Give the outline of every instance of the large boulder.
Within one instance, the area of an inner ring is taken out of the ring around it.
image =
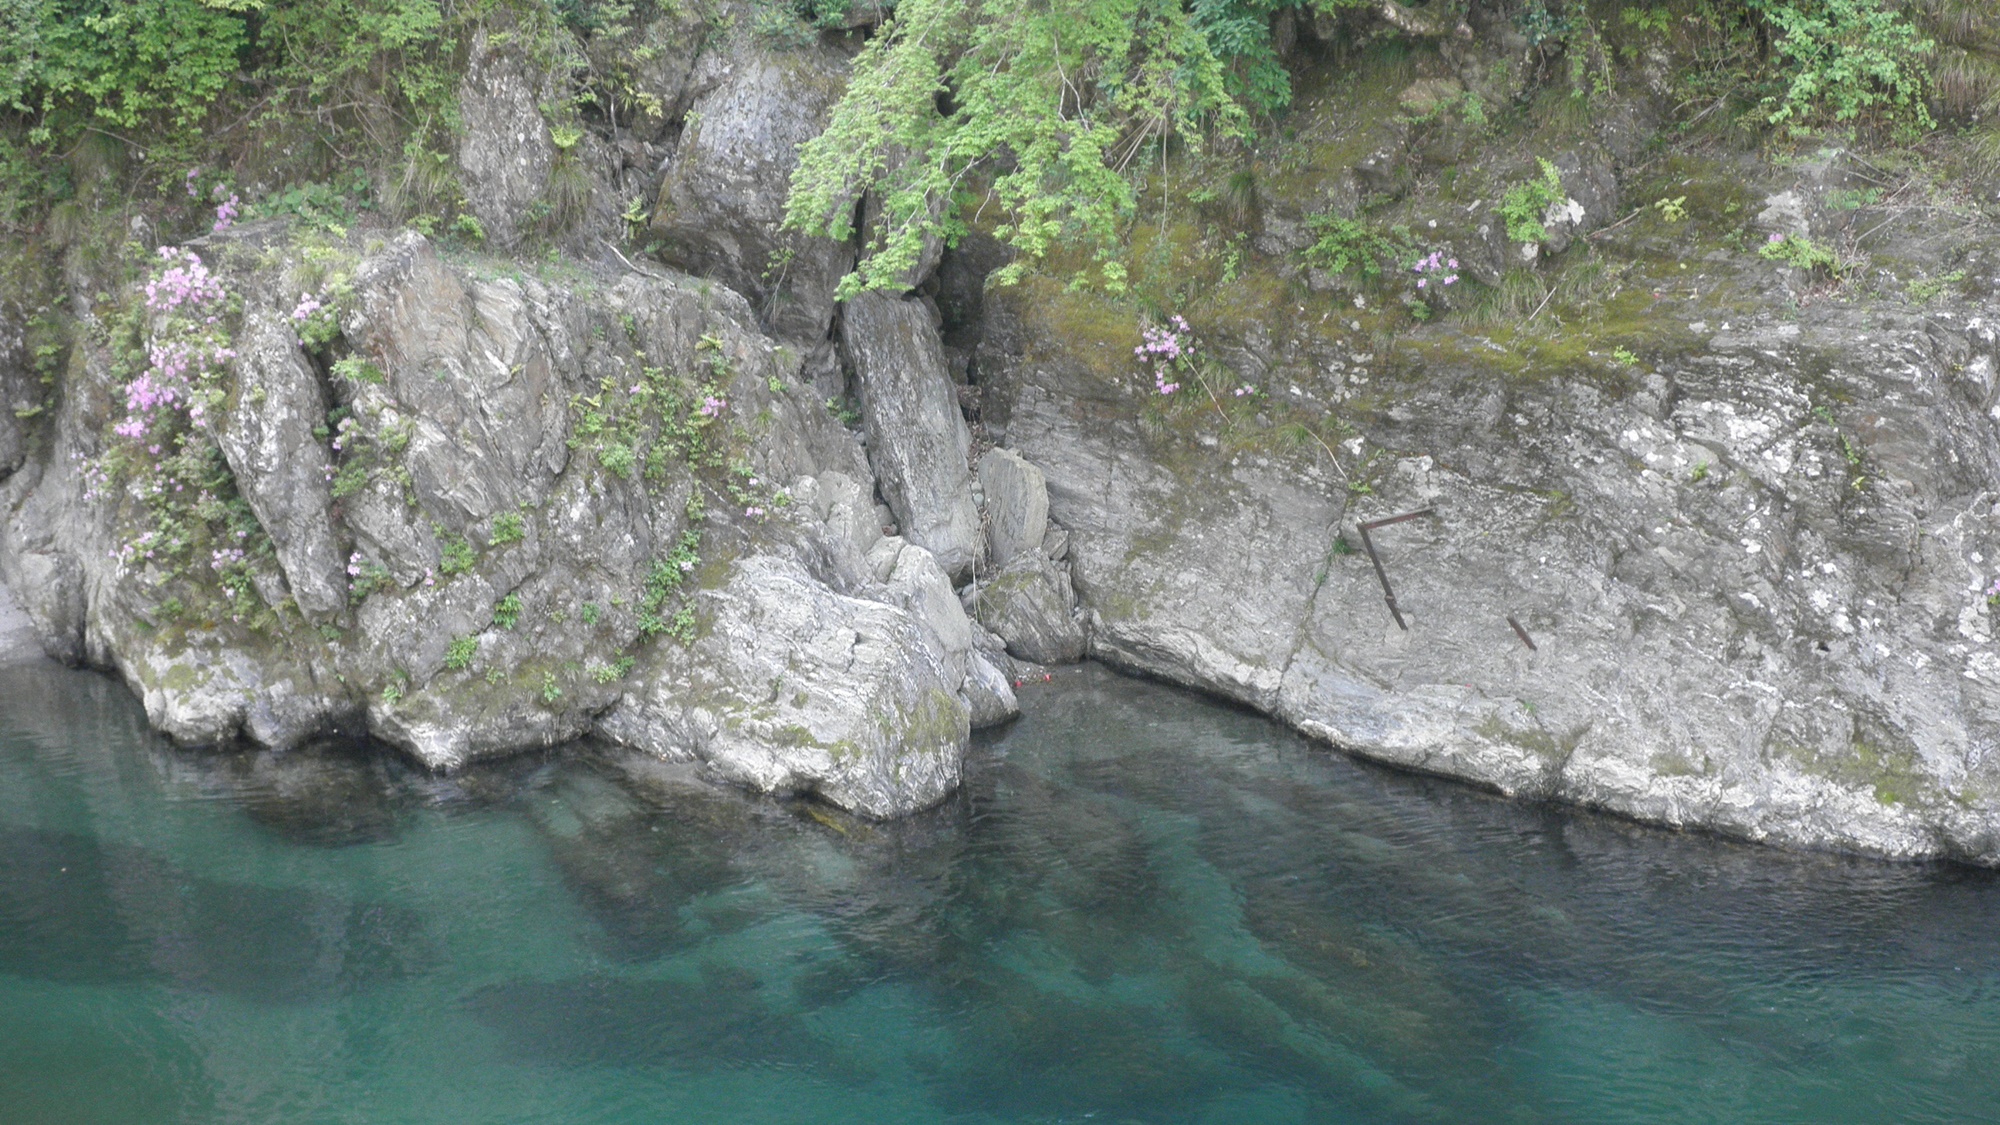
[[[753,557],[734,569],[726,585],[703,596],[702,612],[712,628],[689,648],[670,650],[598,727],[612,740],[699,759],[721,778],[767,792],[817,795],[843,807],[881,818],[904,814],[935,804],[956,787],[969,734],[969,712],[950,673],[927,642],[917,618],[889,605],[835,594],[792,563]]]
[[[995,447],[980,458],[976,469],[985,504],[989,548],[994,562],[1004,565],[1023,552],[1040,552],[1048,529],[1048,499],[1045,476],[1040,470],[1011,450]]]
[[[948,574],[958,577],[970,571],[983,555],[983,534],[971,491],[970,434],[945,367],[938,334],[923,304],[870,291],[850,299],[841,321],[841,339],[859,388],[870,457],[884,497],[909,541],[929,550]]]
[[[663,259],[680,268],[717,279],[750,298],[775,336],[809,347],[826,337],[835,310],[834,290],[855,261],[851,245],[821,238],[807,238],[782,230],[788,187],[801,144],[819,133],[845,85],[846,59],[839,51],[815,44],[788,50],[772,47],[754,34],[746,12],[729,38],[704,52],[688,85],[698,91],[661,186],[652,223]]]
[[[1037,550],[1015,556],[991,578],[979,584],[968,596],[979,622],[1003,640],[1010,655],[1037,664],[1070,663],[1082,659],[1086,650],[1086,634],[1077,616],[1069,575]]]
[[[318,379],[298,347],[293,328],[278,309],[258,304],[247,309],[237,339],[239,391],[217,429],[217,438],[240,492],[270,537],[291,594],[301,611],[315,623],[331,622],[348,606],[344,561],[328,514],[333,461],[314,431],[325,427],[328,407]]]

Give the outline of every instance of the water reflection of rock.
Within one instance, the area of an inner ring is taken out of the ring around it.
[[[387,904],[354,902],[304,888],[274,888],[202,878],[180,869],[150,850],[65,833],[0,828],[0,972],[77,983],[155,982],[269,1002],[297,1002],[341,995],[374,983],[413,975],[435,960],[420,917],[411,910]]]
[[[483,763],[447,776],[426,771],[381,744],[359,739],[329,738],[283,752],[246,747],[182,748],[156,738],[150,760],[167,783],[205,798],[233,801],[250,819],[288,843],[322,847],[338,847],[385,842],[396,837],[411,811],[419,807],[483,808],[510,800],[545,779],[551,759],[544,755],[529,755]]]

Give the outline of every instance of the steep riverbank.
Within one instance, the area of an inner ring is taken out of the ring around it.
[[[1233,165],[1150,172],[1116,292],[1067,284],[1063,250],[1012,286],[990,221],[931,244],[885,290],[838,292],[868,238],[807,238],[780,225],[798,145],[822,129],[870,23],[778,37],[746,7],[716,19],[661,12],[627,40],[590,40],[635,107],[552,113],[542,93],[568,80],[522,36],[483,27],[458,61],[460,221],[401,224],[346,197],[306,195],[237,221],[230,169],[194,170],[183,201],[126,204],[83,233],[49,227],[10,258],[0,310],[0,569],[49,654],[120,674],[157,728],[191,745],[246,740],[281,749],[367,733],[440,772],[591,736],[727,782],[888,818],[935,806],[956,788],[973,728],[1004,722],[1045,669],[1090,656],[1238,701],[1345,751],[1498,789],[1767,842],[2000,865],[2000,674],[1989,591],[2000,568],[2000,271],[1992,168],[1939,138],[1922,158],[1841,146],[1759,148],[1728,128],[1673,130],[1673,93],[1638,46],[1578,113],[1511,18],[1480,19],[1448,42],[1395,39],[1367,12],[1286,30],[1296,101]]]

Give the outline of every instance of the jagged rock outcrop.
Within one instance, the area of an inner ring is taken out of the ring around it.
[[[948,574],[962,577],[983,557],[983,535],[971,492],[970,435],[945,367],[938,332],[923,304],[871,291],[848,300],[841,322],[841,340],[859,390],[870,457],[884,496],[909,541],[929,550]]]
[[[1037,550],[1016,556],[989,578],[982,580],[969,595],[973,612],[980,623],[1001,639],[1012,656],[1037,664],[1070,664],[1083,658],[1086,650],[1086,633],[1077,617],[1069,575]]]
[[[824,340],[833,317],[835,285],[854,265],[853,247],[828,239],[809,239],[780,230],[790,177],[798,159],[797,147],[817,134],[845,85],[846,59],[837,49],[819,42],[777,52],[758,40],[748,11],[738,14],[733,31],[720,42],[711,42],[697,60],[687,84],[695,92],[685,127],[664,176],[652,222],[664,259],[677,267],[718,280],[748,297],[774,335],[810,346]]]
[[[282,748],[332,729],[368,730],[435,768],[596,733],[664,757],[699,761],[716,777],[773,791],[810,792],[870,815],[897,815],[936,802],[956,784],[970,718],[996,722],[1012,712],[943,573],[920,546],[904,545],[887,576],[868,561],[882,534],[872,475],[857,441],[798,380],[798,358],[762,335],[744,298],[705,281],[622,269],[547,282],[450,266],[413,231],[314,252],[311,274],[278,224],[244,226],[196,246],[221,289],[243,303],[221,365],[181,399],[222,404],[185,415],[190,450],[212,440],[223,476],[200,478],[216,497],[168,516],[147,489],[181,490],[181,478],[146,468],[160,452],[114,432],[137,394],[107,348],[84,355],[46,451],[4,482],[0,567],[51,653],[119,668],[160,728],[185,741],[247,738]],[[341,274],[337,347],[310,355],[298,339],[311,302],[293,303],[329,265]],[[162,483],[132,491],[115,471]]]
[[[456,159],[467,200],[489,243],[502,250],[517,245],[526,232],[531,208],[544,197],[558,150],[539,106],[556,101],[548,78],[529,65],[515,36],[495,36],[482,29],[473,37],[458,101],[463,122]]]
[[[1362,756],[1673,825],[1699,826],[1743,837],[1901,856],[1949,855],[2000,864],[2000,667],[1985,590],[2000,554],[2000,437],[1993,424],[2000,331],[1988,318],[1752,308],[1726,323],[1682,322],[1647,374],[1606,384],[1586,365],[1520,377],[1479,350],[1433,350],[1423,367],[1391,366],[1355,347],[1316,373],[1286,367],[1296,401],[1325,404],[1356,430],[1333,463],[1320,447],[1231,449],[1205,433],[1214,416],[1201,409],[1147,423],[1139,377],[1102,361],[1101,344],[1059,332],[1047,291],[990,290],[981,363],[989,426],[1048,475],[1051,516],[1066,528],[1093,655],[1244,702]],[[1415,509],[1433,514],[1373,533],[1409,630],[1396,627],[1355,525]]]

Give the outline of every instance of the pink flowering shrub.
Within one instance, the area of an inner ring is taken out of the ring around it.
[[[86,499],[115,503],[138,520],[131,536],[111,554],[121,563],[147,568],[157,582],[186,577],[225,594],[223,611],[238,622],[263,614],[251,578],[257,564],[270,553],[269,541],[241,496],[212,433],[224,398],[226,367],[237,356],[224,322],[234,304],[223,283],[194,250],[162,246],[154,273],[142,286],[143,305],[126,320],[143,363],[123,386],[123,412],[110,427],[111,445],[102,459],[79,458],[78,468]]]
[[[216,208],[216,214],[211,233],[221,233],[229,229],[240,215],[239,197],[233,193]]]
[[[1454,285],[1458,280],[1459,261],[1454,257],[1447,259],[1444,251],[1437,250],[1417,260],[1411,270],[1418,275],[1415,285],[1420,290],[1426,289],[1433,280],[1441,286]]]
[[[299,346],[310,351],[322,351],[340,335],[336,307],[336,293],[316,294],[303,294],[289,315],[297,336]]]
[[[1133,350],[1147,373],[1151,375],[1156,393],[1162,396],[1171,396],[1182,387],[1177,378],[1169,378],[1191,354],[1191,329],[1183,318],[1176,313],[1165,326],[1148,326],[1142,329],[1142,343]]]
[[[1236,376],[1214,360],[1202,354],[1191,327],[1183,317],[1176,313],[1163,325],[1142,325],[1142,343],[1133,350],[1144,374],[1151,379],[1155,396],[1167,398],[1181,391],[1187,379],[1192,378],[1220,410],[1220,401],[1215,387],[1237,383],[1228,393],[1233,399],[1262,394],[1255,386],[1237,382]]]

